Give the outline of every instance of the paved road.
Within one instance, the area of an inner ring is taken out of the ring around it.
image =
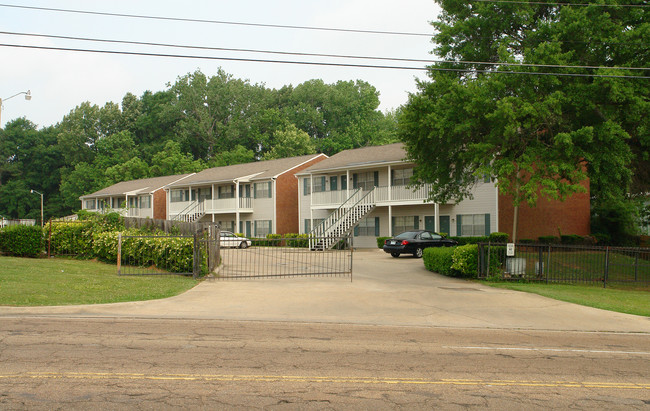
[[[537,409],[579,409],[638,410],[650,408],[650,338],[642,334],[498,330],[225,321],[221,320],[6,318],[0,321],[0,409],[228,409]]]

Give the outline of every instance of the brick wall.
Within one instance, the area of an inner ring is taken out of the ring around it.
[[[587,189],[587,193],[577,193],[568,198],[563,202],[556,200],[550,200],[540,195],[536,207],[530,207],[524,203],[520,204],[519,210],[518,231],[517,239],[531,239],[535,240],[540,236],[555,236],[572,234],[583,235],[590,235],[590,206],[589,183],[585,182],[583,186]],[[512,197],[499,194],[499,231],[508,233],[512,239],[512,229],[514,210],[512,203]]]
[[[312,160],[279,176],[276,181],[276,216],[277,220],[274,232],[279,234],[294,233],[299,233],[298,190],[298,180],[294,174],[327,158],[324,156],[320,156]]]
[[[163,188],[158,190],[153,193],[153,219],[167,219],[167,212],[166,208],[167,204],[167,199],[166,192]]]

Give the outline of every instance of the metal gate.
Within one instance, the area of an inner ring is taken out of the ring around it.
[[[252,247],[242,248],[235,248],[219,247],[221,262],[215,273],[215,278],[222,279],[284,278],[291,277],[348,277],[352,280],[353,249],[350,236],[337,238],[337,246],[330,250],[318,251],[308,249],[309,240],[304,238],[252,239]]]

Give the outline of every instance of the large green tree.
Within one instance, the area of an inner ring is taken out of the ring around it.
[[[419,182],[435,182],[431,197],[440,203],[470,197],[475,180],[486,175],[496,178],[502,192],[512,194],[515,208],[524,200],[534,206],[539,195],[561,199],[583,189],[580,183],[588,177],[594,199],[601,202],[625,196],[634,177],[638,175],[647,161],[650,108],[650,80],[639,77],[650,75],[650,70],[633,70],[648,65],[650,54],[647,46],[650,30],[647,8],[601,7],[604,2],[572,6],[540,2],[476,2],[460,0],[437,0],[443,10],[434,25],[434,53],[446,61],[432,65],[428,73],[431,80],[418,82],[418,93],[411,95],[400,117],[400,135],[405,143],[409,157],[417,162],[414,175]]]

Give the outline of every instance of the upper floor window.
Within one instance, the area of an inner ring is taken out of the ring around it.
[[[310,177],[306,177],[303,181],[303,195],[307,195],[311,194],[311,182]]]
[[[407,169],[400,169],[392,170],[392,186],[404,186],[409,184],[412,176],[413,176],[413,171],[412,167]]]
[[[377,187],[379,184],[379,174],[377,170],[373,172],[357,173],[353,174],[353,188],[355,189],[360,188],[365,191],[370,190],[374,187]]]
[[[143,209],[147,209],[151,208],[151,198],[148,194],[147,196],[144,196],[140,197],[140,208]]]
[[[269,182],[255,183],[254,186],[254,192],[255,198],[272,198],[272,184],[269,180]]]
[[[326,177],[324,176],[320,176],[318,177],[314,177],[313,180],[313,191],[314,193],[318,192],[322,192],[326,191]]]
[[[171,202],[184,202],[189,201],[189,190],[185,189],[182,189],[178,190],[171,190],[170,199]]]
[[[91,199],[89,200],[85,200],[84,205],[85,209],[95,209],[96,201],[95,199]]]
[[[219,186],[218,189],[218,198],[221,199],[227,199],[234,198],[234,186],[232,185],[228,185],[226,186]]]

